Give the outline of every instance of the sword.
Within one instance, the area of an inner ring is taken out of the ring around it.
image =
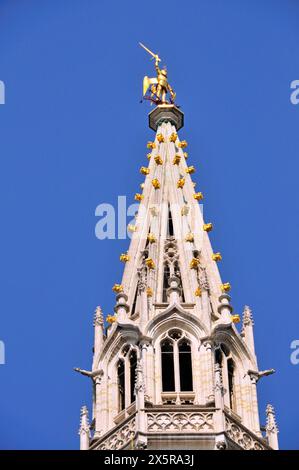
[[[139,45],[146,51],[154,58],[159,62],[160,60],[161,62],[161,60],[158,55],[159,54],[155,54],[140,42],[139,41]]]

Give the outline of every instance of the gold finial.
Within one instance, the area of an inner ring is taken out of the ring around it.
[[[125,263],[129,261],[130,259],[130,255],[129,257],[128,253],[122,253],[120,256],[120,261],[124,262]]]
[[[221,287],[221,290],[223,293],[228,292],[231,290],[231,286],[229,282],[228,282],[221,284],[220,289]]]
[[[231,315],[231,319],[233,323],[239,323],[240,321],[240,315],[238,314],[233,314],[235,315]]]
[[[159,64],[161,61],[159,55],[154,53],[149,49],[141,43],[139,41],[139,45],[155,59],[155,67],[157,76],[152,78],[145,76],[143,80],[143,97],[158,105],[159,104],[174,104],[176,96],[176,94],[168,82],[167,76],[167,72],[166,67],[160,69]],[[147,96],[146,93],[150,86],[151,95]],[[168,92],[170,96],[169,100],[167,100],[167,96]]]
[[[111,324],[115,322],[116,322],[116,318],[115,315],[108,315],[106,318],[107,322]]]
[[[114,287],[113,285],[112,289],[115,293],[119,293],[123,292],[123,288],[122,284],[114,284]]]
[[[212,259],[217,262],[222,260],[222,256],[220,252],[217,252],[212,254]]]
[[[146,266],[150,269],[155,269],[155,264],[152,258],[147,258],[145,261]]]

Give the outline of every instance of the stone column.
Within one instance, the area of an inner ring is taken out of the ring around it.
[[[96,385],[96,426],[95,431],[100,434],[103,434],[108,431],[109,427],[109,391],[108,386],[109,388],[108,375],[108,369],[107,365],[106,365],[102,379],[100,384]]]
[[[250,397],[251,409],[252,429],[257,435],[261,435],[258,407],[257,390],[256,383],[257,385],[257,378],[255,374],[249,374],[250,379],[251,383],[251,399]]]
[[[94,343],[93,356],[92,371],[98,370],[99,365],[98,363],[100,354],[103,347],[104,341],[104,320],[102,311],[101,307],[97,306],[95,310],[93,326],[94,326]],[[97,387],[97,381],[101,381],[101,378],[97,375],[96,378],[93,382],[93,411],[92,415],[96,422],[97,419],[97,409],[98,404],[97,392],[98,394]]]
[[[223,323],[227,324],[228,323],[232,323],[231,318],[231,313],[233,309],[230,303],[231,297],[227,294],[222,294],[219,298],[220,305],[218,307],[218,311],[220,315],[220,319],[216,322],[218,323],[218,322],[222,324]]]
[[[143,356],[144,350],[142,346],[138,349],[136,375],[135,389],[136,399],[136,408],[137,412],[136,417],[136,444],[137,448],[142,448],[146,447],[147,443],[147,437],[145,436],[146,430],[146,425],[145,402],[145,387],[143,369]]]
[[[197,341],[192,343],[191,349],[192,355],[192,370],[193,390],[195,393],[194,404],[196,405],[204,403],[204,399],[205,391],[204,393],[205,385],[205,350],[203,345],[198,345]]]
[[[129,311],[129,306],[127,303],[128,298],[126,294],[124,293],[120,293],[116,295],[116,302],[117,302],[114,308],[114,312],[116,313],[117,317],[117,321],[123,322],[127,320],[127,314]]]
[[[161,353],[161,349],[160,344],[158,345],[156,344],[155,352],[154,357],[155,371],[154,369],[155,385],[155,403],[159,404],[163,404],[161,393],[162,395],[162,374]]]
[[[210,404],[215,402],[214,385],[214,362],[213,357],[212,342],[209,340],[204,340],[200,347],[200,354],[202,355],[201,368],[201,381],[203,390],[201,394],[205,404]]]
[[[226,441],[224,433],[226,428],[225,420],[223,395],[224,393],[222,381],[221,366],[216,362],[214,371],[215,375],[215,385],[214,389],[215,397],[215,404],[216,410],[214,416],[214,423],[215,431],[217,434],[215,442],[215,450],[224,450],[227,446]]]
[[[146,291],[147,284],[146,281],[146,269],[147,268],[143,267],[142,268],[138,270],[138,282],[137,286],[140,297],[140,327],[142,331],[145,326],[148,319],[148,301]]]
[[[149,401],[153,403],[155,403],[155,387],[154,366],[154,355],[153,348],[152,344],[148,344],[145,356],[146,366],[146,392],[148,396]]]
[[[198,272],[198,283],[201,290],[201,296],[202,320],[206,326],[208,330],[209,332],[211,328],[211,315],[210,308],[209,289],[209,284],[207,276],[206,269],[204,268],[200,268]]]
[[[171,276],[168,281],[170,287],[169,287],[167,291],[169,298],[170,304],[174,304],[175,303],[179,304],[180,302],[180,292],[181,294],[180,282],[179,278],[175,276]]]

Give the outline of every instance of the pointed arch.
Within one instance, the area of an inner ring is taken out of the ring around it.
[[[220,365],[222,373],[222,378],[223,386],[225,391],[224,398],[225,403],[229,408],[235,412],[237,412],[235,398],[235,375],[236,371],[235,364],[231,351],[225,344],[220,343],[215,350],[215,362]]]

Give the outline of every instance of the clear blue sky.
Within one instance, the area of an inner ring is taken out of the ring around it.
[[[255,336],[260,369],[276,368],[277,374],[259,381],[258,389],[262,424],[266,403],[271,402],[276,408],[282,448],[299,448],[298,367],[290,364],[290,342],[299,338],[298,315],[298,234],[299,107],[290,103],[290,82],[299,78],[299,5],[297,1],[255,0],[202,0],[162,2],[73,0],[0,0],[0,79],[6,83],[6,104],[0,108],[1,199],[0,338],[6,344],[6,365],[0,365],[0,448],[5,449],[77,449],[80,405],[90,404],[91,390],[89,380],[74,373],[73,366],[90,367],[93,338],[92,319],[95,306],[100,304],[106,314],[113,312],[114,296],[110,286],[120,281],[122,268],[118,255],[129,245],[127,240],[99,241],[94,234],[96,206],[103,202],[116,203],[118,195],[127,195],[130,204],[141,180],[138,169],[146,160],[146,142],[153,135],[147,126],[148,103],[139,104],[143,75],[152,73],[152,63],[137,44],[142,41],[165,58],[170,77],[185,115],[185,127],[179,134],[189,142],[190,162],[198,168],[195,179],[205,195],[204,212],[216,227],[211,236],[214,248],[222,252],[221,274],[232,284],[232,303],[239,313],[245,303],[252,307],[255,319]]]

